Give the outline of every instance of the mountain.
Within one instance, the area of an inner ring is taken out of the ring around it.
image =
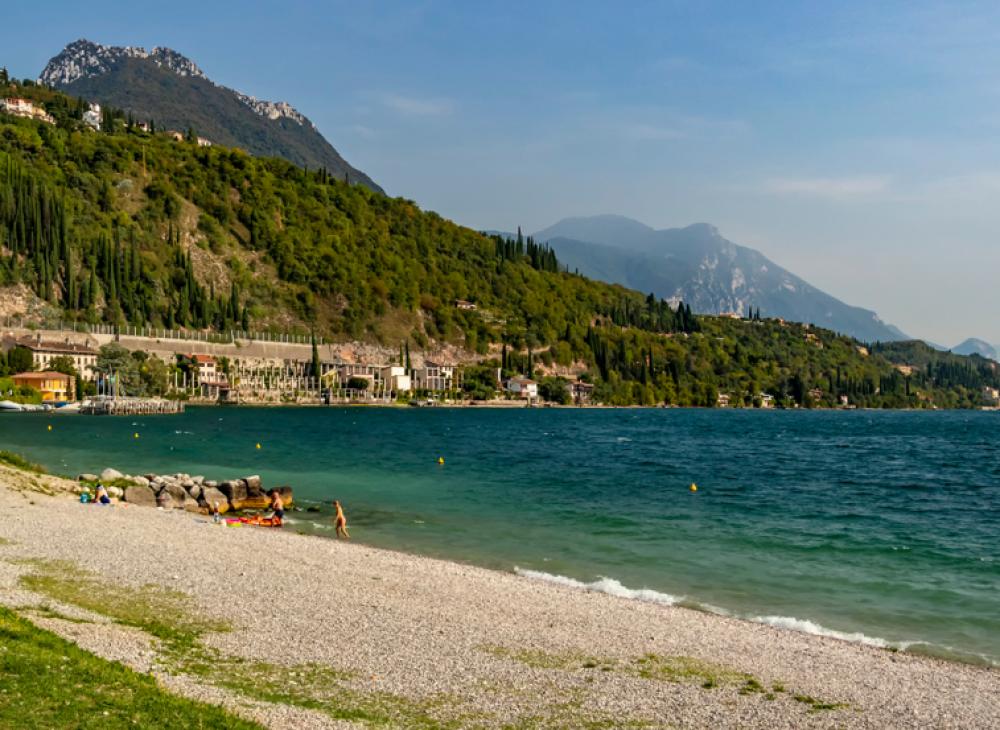
[[[568,218],[535,234],[534,239],[552,244],[561,262],[585,275],[688,303],[697,313],[746,313],[749,307],[760,308],[762,315],[815,324],[867,341],[888,341],[908,339],[900,330],[884,322],[872,311],[849,305],[814,287],[753,249],[738,245],[724,238],[714,226],[701,223],[682,228],[657,230],[624,216],[603,216]]]
[[[242,148],[254,155],[281,157],[297,165],[313,168],[325,167],[333,176],[381,192],[381,188],[365,174],[348,164],[319,132],[311,121],[287,103],[265,101],[213,83],[193,61],[168,48],[110,47],[82,39],[70,44],[48,62],[39,79],[43,83],[72,95],[131,112],[140,121],[152,120],[159,130],[195,131],[197,135],[224,146]]]
[[[978,355],[982,357],[996,361],[1000,360],[998,353],[996,348],[983,340],[975,338],[969,338],[953,348],[951,352],[961,355]]]

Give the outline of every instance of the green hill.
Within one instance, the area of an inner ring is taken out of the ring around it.
[[[760,404],[765,393],[782,405],[833,405],[843,395],[858,406],[978,406],[983,385],[1000,386],[994,363],[942,353],[948,368],[898,368],[909,356],[904,347],[868,353],[854,340],[823,330],[779,322],[693,316],[685,305],[675,312],[661,299],[564,272],[546,246],[487,237],[418,208],[412,201],[390,198],[359,185],[348,185],[323,170],[305,170],[281,159],[253,157],[242,151],[142,132],[119,115],[97,133],[80,122],[83,103],[46,87],[0,84],[0,96],[20,95],[44,107],[57,124],[0,115],[0,285],[24,284],[71,320],[203,329],[296,329],[338,339],[424,346],[431,341],[452,343],[496,361],[508,371],[581,372],[595,382],[599,399],[613,403],[715,405],[719,393],[730,395],[732,404]],[[466,371],[470,390],[496,372],[485,367]],[[457,307],[457,300],[472,302],[476,308]]]

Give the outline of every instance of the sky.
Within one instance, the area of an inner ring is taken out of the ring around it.
[[[537,231],[567,216],[618,213],[661,229],[709,221],[729,240],[756,248],[782,266],[850,304],[868,307],[909,334],[950,346],[972,336],[1000,345],[1000,75],[1000,4],[993,2],[711,2],[589,2],[585,0],[484,3],[456,1],[196,2],[8,2],[0,14],[7,29],[0,44],[0,60],[15,76],[36,78],[50,57],[81,36],[106,45],[168,46],[192,58],[213,81],[262,98],[288,101],[311,119],[342,155],[388,191],[473,228]]]

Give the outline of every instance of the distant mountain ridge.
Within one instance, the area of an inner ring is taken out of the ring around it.
[[[1000,361],[997,348],[985,341],[977,338],[969,338],[951,349],[953,353],[963,355],[976,355],[997,361]]]
[[[733,243],[722,236],[714,226],[700,223],[681,228],[657,230],[637,221],[616,214],[588,217],[568,218],[534,234],[536,240],[549,243],[555,250],[561,262],[587,276],[654,293],[659,297],[682,300],[697,312],[706,314],[745,313],[750,307],[759,308],[763,315],[814,324],[847,334],[864,341],[893,341],[909,338],[897,328],[884,322],[873,311],[849,305],[818,289],[775,263],[756,250]]]
[[[314,168],[324,167],[337,178],[364,185],[378,192],[383,191],[368,175],[350,165],[327,141],[308,118],[287,102],[271,102],[213,83],[194,61],[169,48],[155,47],[149,51],[139,47],[106,46],[82,39],[70,44],[48,62],[38,79],[43,83],[71,94],[131,111],[140,120],[153,120],[158,128],[185,131],[190,128],[215,143],[242,148],[255,155],[282,157],[298,165]]]

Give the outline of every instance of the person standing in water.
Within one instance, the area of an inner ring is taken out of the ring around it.
[[[274,517],[278,520],[279,523],[283,521],[284,515],[284,504],[278,489],[273,489],[271,495],[271,507],[274,513]]]
[[[350,539],[350,536],[347,530],[346,518],[341,503],[336,500],[333,503],[336,510],[335,523],[336,536],[346,539]]]

